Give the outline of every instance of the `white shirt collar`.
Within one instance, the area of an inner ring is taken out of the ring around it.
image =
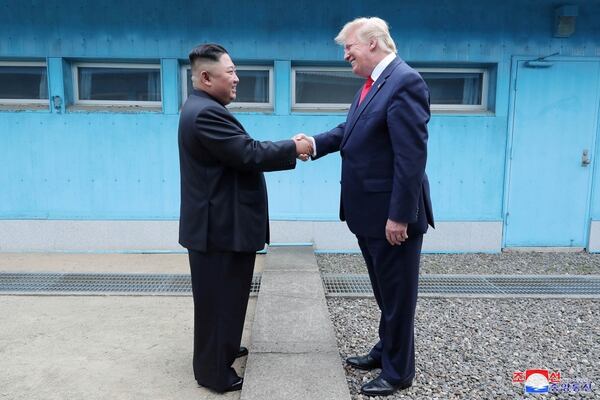
[[[378,63],[371,74],[371,80],[376,81],[385,69],[396,57],[396,53],[393,52],[389,54]]]

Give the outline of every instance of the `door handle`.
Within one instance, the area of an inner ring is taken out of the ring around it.
[[[585,167],[588,166],[591,162],[591,160],[589,156],[589,152],[588,149],[584,149],[582,153],[582,156],[581,165]]]

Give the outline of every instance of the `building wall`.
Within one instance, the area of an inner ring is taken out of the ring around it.
[[[4,220],[65,220],[69,221],[154,220],[177,220],[179,212],[179,181],[176,137],[180,94],[179,66],[194,45],[207,41],[223,43],[237,63],[266,63],[275,66],[275,103],[274,112],[236,114],[253,137],[262,140],[282,140],[301,130],[310,134],[325,131],[345,119],[342,113],[297,113],[290,110],[290,66],[298,63],[342,65],[343,51],[331,40],[344,23],[359,15],[379,15],[390,23],[400,56],[413,65],[448,65],[469,63],[491,67],[491,112],[483,114],[435,114],[430,123],[428,172],[431,183],[434,211],[438,220],[472,232],[473,223],[489,223],[482,237],[494,238],[484,246],[465,248],[461,237],[439,235],[439,242],[429,244],[430,251],[500,250],[502,233],[511,79],[511,57],[515,55],[537,57],[559,52],[561,56],[600,57],[600,1],[570,1],[580,6],[575,35],[566,39],[552,38],[554,2],[546,0],[518,1],[416,1],[364,3],[298,1],[275,3],[263,0],[249,3],[230,0],[217,2],[171,1],[105,1],[20,2],[0,1],[0,59],[42,59],[49,64],[50,96],[58,95],[65,100],[60,110],[22,111],[0,111],[0,218]],[[71,110],[70,62],[89,60],[153,60],[162,64],[163,112],[96,112]],[[336,221],[338,216],[340,159],[336,154],[316,162],[299,165],[295,171],[268,173],[271,219],[288,221]],[[590,220],[600,221],[600,174],[596,166]],[[0,250],[14,248],[9,238],[0,243]],[[355,246],[349,242],[339,249]]]

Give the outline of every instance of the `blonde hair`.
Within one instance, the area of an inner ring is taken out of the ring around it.
[[[334,40],[338,45],[344,45],[348,36],[351,32],[355,32],[359,40],[366,42],[372,39],[376,39],[380,47],[390,53],[397,53],[396,46],[390,35],[388,24],[380,18],[376,17],[361,17],[347,23],[346,23]]]

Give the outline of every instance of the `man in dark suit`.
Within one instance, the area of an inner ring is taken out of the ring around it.
[[[381,367],[381,375],[362,386],[361,392],[367,395],[389,395],[397,390],[410,387],[415,374],[414,355],[414,320],[417,295],[419,262],[423,235],[429,226],[434,224],[427,177],[425,173],[428,134],[427,126],[430,116],[428,88],[420,75],[397,56],[395,44],[390,36],[386,22],[378,18],[359,18],[345,25],[335,40],[344,47],[344,59],[350,63],[355,74],[367,79],[366,83],[356,95],[349,111],[346,122],[329,131],[308,139],[314,142],[313,160],[332,152],[340,151],[342,162],[340,218],[346,221],[349,228],[356,236],[367,266],[375,297],[381,312],[379,339],[368,355],[347,358],[347,363],[356,368],[368,370]]]
[[[206,43],[195,48],[189,53],[194,90],[182,107],[179,125],[179,147],[181,182],[181,199],[179,243],[188,249],[194,301],[194,353],[193,360],[194,374],[198,383],[219,392],[240,390],[243,381],[231,366],[235,358],[248,354],[240,344],[256,254],[269,240],[267,195],[263,171],[294,169],[297,155],[312,152],[310,143],[302,140],[286,140],[275,142],[253,140],[225,106],[235,99],[238,80],[233,62],[224,47]]]

